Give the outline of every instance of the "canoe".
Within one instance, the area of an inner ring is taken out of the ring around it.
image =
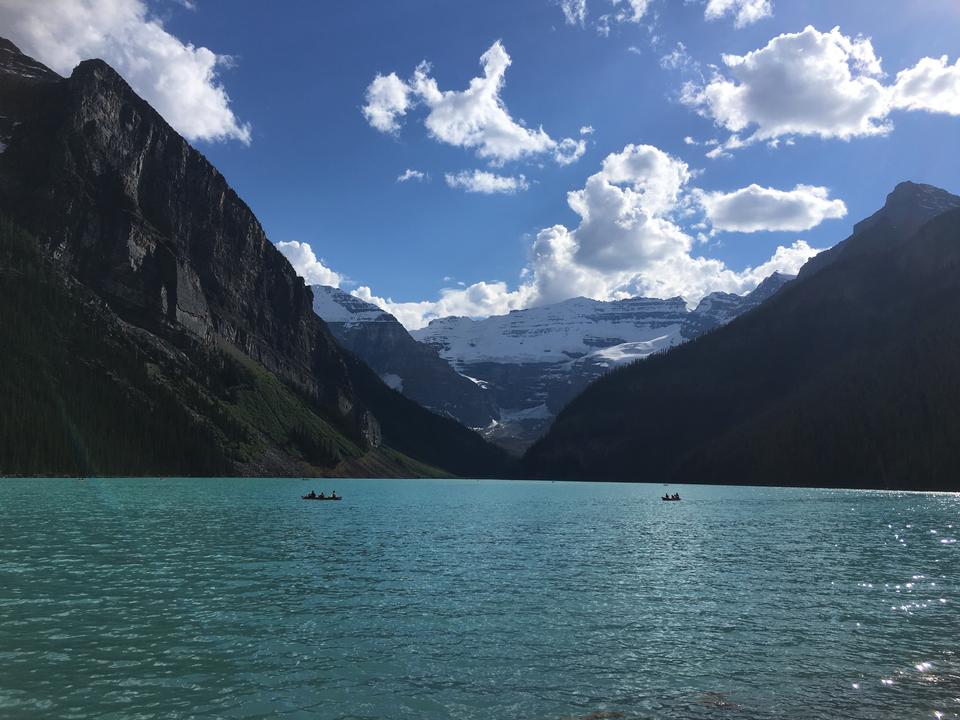
[[[343,498],[339,496],[337,497],[316,497],[302,496],[302,499],[307,500],[312,500],[335,501],[339,501]]]
[[[673,498],[661,497],[661,500],[667,502],[672,502],[679,501],[683,498]]]

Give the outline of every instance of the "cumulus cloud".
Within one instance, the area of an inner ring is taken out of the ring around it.
[[[218,69],[232,66],[232,58],[183,42],[165,30],[160,19],[150,16],[143,0],[5,0],[0,6],[0,25],[4,33],[24,51],[65,76],[83,59],[100,58],[106,61],[176,129],[188,139],[209,141],[235,139],[247,144],[251,139],[251,126],[238,120],[231,107],[229,97],[218,75]]]
[[[898,72],[893,88],[893,106],[898,109],[917,110],[954,115],[960,115],[960,58],[951,66],[946,55],[938,59],[930,58],[922,58],[914,67]]]
[[[378,74],[366,89],[366,103],[362,111],[370,125],[381,132],[394,133],[398,131],[400,127],[397,118],[404,115],[411,105],[410,88],[394,73],[385,76]]]
[[[773,9],[771,0],[708,0],[705,10],[705,19],[710,20],[716,20],[731,14],[734,18],[734,23],[737,28],[741,28],[765,18],[773,16]]]
[[[748,268],[740,274],[740,279],[751,289],[775,272],[787,275],[796,275],[804,264],[821,250],[813,248],[804,240],[797,240],[789,246],[779,246],[769,260],[752,268]]]
[[[558,224],[541,230],[534,241],[529,271],[530,295],[537,302],[553,302],[577,295],[606,299],[643,295],[663,297],[682,294],[689,302],[696,302],[707,292],[718,289],[737,291],[749,285],[749,281],[726,268],[721,261],[692,257],[693,239],[676,223],[675,215],[692,201],[688,185],[692,175],[686,163],[651,145],[628,145],[621,152],[608,155],[598,172],[588,178],[584,188],[568,193],[568,205],[581,219],[574,230]]]
[[[419,103],[428,109],[424,124],[430,136],[441,143],[474,150],[477,156],[497,165],[527,157],[551,153],[557,163],[566,164],[575,160],[584,152],[580,142],[569,138],[557,142],[542,127],[530,128],[512,117],[501,97],[506,71],[512,60],[498,40],[481,57],[482,75],[471,80],[465,91],[441,90],[437,82],[431,75],[431,66],[425,62],[419,65],[409,80],[403,81],[394,73],[376,76],[367,89],[363,113],[372,127],[383,132],[393,133],[399,130],[399,119]]]
[[[730,193],[716,192],[698,193],[698,199],[714,229],[719,230],[749,233],[761,231],[791,231],[796,232],[808,230],[828,219],[837,219],[845,216],[848,210],[842,200],[829,198],[829,190],[825,187],[798,185],[790,192],[752,184]]]
[[[885,84],[881,62],[868,38],[846,36],[836,27],[824,33],[809,25],[802,32],[781,34],[760,49],[741,55],[723,55],[725,73],[718,70],[709,81],[685,83],[680,100],[732,134],[707,153],[712,158],[729,156],[730,151],[762,141],[775,148],[782,142],[792,144],[793,136],[847,139],[888,134],[894,127],[889,115],[897,109],[960,115],[960,60],[950,66],[947,57],[921,59],[915,66],[899,71],[893,84]]]
[[[594,134],[595,130],[592,126],[588,125],[584,125],[579,129],[579,133],[581,136],[585,136]]]
[[[701,208],[707,222],[694,225],[694,229],[734,230],[747,233],[763,230],[802,231],[826,219],[844,217],[847,208],[823,187],[799,185],[789,192],[754,185],[731,192],[706,192],[691,185],[695,175],[685,162],[652,145],[630,145],[605,157],[598,171],[589,176],[582,187],[567,193],[567,203],[579,219],[575,227],[557,224],[541,229],[530,244],[528,260],[513,288],[502,280],[441,289],[436,300],[398,301],[375,294],[369,286],[356,287],[353,294],[390,312],[409,329],[421,328],[434,319],[451,315],[481,317],[582,296],[605,300],[639,297],[683,297],[691,307],[712,291],[746,293],[775,271],[795,275],[803,264],[819,251],[801,239],[777,248],[768,260],[737,271],[720,260],[696,254],[697,241],[682,227]],[[277,245],[309,283],[338,285],[343,278],[323,264],[306,243],[288,242]],[[478,171],[447,176],[447,183],[473,192],[512,192],[526,181]]]
[[[445,177],[447,185],[452,188],[461,189],[471,193],[492,194],[513,194],[519,191],[526,190],[529,186],[524,175],[512,176],[504,176],[485,171],[476,170],[472,171],[464,171],[454,174],[448,173]]]
[[[440,291],[438,300],[432,301],[397,302],[391,299],[376,296],[368,286],[362,286],[352,291],[352,295],[378,306],[392,314],[409,330],[422,328],[434,319],[451,316],[483,317],[502,314],[528,306],[529,286],[523,286],[511,292],[505,282],[496,282],[479,282],[462,288],[445,288]]]
[[[323,285],[338,287],[343,280],[343,276],[324,265],[322,260],[318,259],[310,245],[304,242],[289,241],[285,242],[279,242],[275,245],[291,264],[297,273],[301,277],[310,285]]]
[[[403,182],[407,182],[412,180],[423,181],[430,177],[424,172],[409,168],[397,177],[396,182],[400,183]]]
[[[437,300],[399,303],[376,295],[368,288],[358,288],[355,294],[386,309],[412,329],[424,326],[432,319],[452,314],[479,317],[580,296],[602,299],[619,299],[636,296],[664,297],[683,296],[691,306],[711,291],[747,292],[775,270],[794,275],[804,263],[819,251],[802,240],[778,248],[770,259],[739,271],[729,268],[720,260],[695,255],[695,241],[680,225],[681,218],[689,216],[705,193],[689,186],[694,175],[685,162],[651,145],[627,145],[622,151],[609,154],[581,188],[567,194],[568,205],[580,219],[575,228],[559,224],[541,229],[532,243],[528,262],[514,290],[503,282],[477,283],[468,287],[443,289]],[[799,187],[785,196],[804,195],[815,208],[807,212],[829,215],[839,212],[838,201],[828,199],[819,188]],[[769,208],[763,222],[769,225],[803,224],[799,219],[772,218]],[[732,209],[722,222],[733,223],[736,216]],[[777,191],[761,190],[776,197]]]
[[[848,138],[887,133],[891,127],[885,120],[889,105],[886,90],[878,79],[882,74],[880,63],[869,39],[844,36],[837,27],[825,34],[810,26],[800,33],[782,34],[771,40],[765,47],[742,56],[724,55],[723,61],[731,77],[718,74],[706,84],[686,84],[681,100],[735,134],[753,127],[749,142],[793,135],[815,135],[825,138]]]

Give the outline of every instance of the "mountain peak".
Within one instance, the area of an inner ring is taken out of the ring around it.
[[[953,196],[945,190],[929,184],[915,182],[907,180],[901,182],[896,185],[893,191],[888,194],[886,204],[888,205],[893,201],[903,198],[918,198],[932,195]]]
[[[15,44],[0,36],[0,98],[2,98],[2,114],[0,114],[0,148],[5,147],[18,126],[41,111],[46,101],[47,91],[55,87],[62,78],[44,65],[23,54]]]
[[[811,259],[800,269],[799,277],[807,277],[832,263],[842,255],[847,256],[873,252],[888,247],[893,243],[905,241],[930,220],[950,210],[960,207],[960,197],[932,185],[903,180],[887,196],[884,206],[869,217],[855,224],[852,235],[831,248],[820,253]],[[875,233],[866,234],[881,223],[885,223],[890,230],[885,240]]]
[[[0,51],[13,52],[19,54],[23,54],[21,50],[11,41],[3,37],[0,37]]]
[[[888,194],[883,208],[854,226],[854,234],[860,233],[872,227],[883,220],[907,235],[911,234],[928,221],[940,214],[954,208],[960,207],[960,197],[932,185],[905,181],[900,183]]]
[[[84,88],[86,93],[114,93],[122,96],[125,100],[138,102],[141,106],[150,107],[148,103],[140,98],[121,75],[108,63],[101,59],[88,59],[80,62],[73,70],[69,79],[71,84]]]
[[[394,317],[377,306],[354,296],[338,288],[322,285],[312,285],[313,297],[313,308],[315,313],[328,323],[398,322]]]
[[[765,288],[774,289],[778,288],[794,279],[797,276],[776,271],[775,271],[768,276],[758,285],[757,289]]]
[[[41,63],[26,55],[12,42],[0,36],[0,76],[4,84],[3,89],[5,93],[17,90],[16,85],[40,81],[61,80],[60,76],[55,73]],[[13,82],[13,86],[8,85]]]

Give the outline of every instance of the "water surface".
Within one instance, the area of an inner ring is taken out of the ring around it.
[[[452,481],[128,480],[0,480],[0,717],[33,718],[561,718],[579,717],[785,719],[956,718],[960,709],[960,496],[815,490],[682,487],[683,503],[662,503],[655,485]],[[341,503],[302,502],[298,497],[312,487],[345,496]]]

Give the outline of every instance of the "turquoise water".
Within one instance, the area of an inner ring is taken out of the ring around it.
[[[860,719],[958,717],[960,703],[960,496],[815,490],[687,487],[683,503],[661,503],[662,486],[458,481],[121,480],[7,480],[0,482],[0,717],[27,718],[602,718]],[[298,499],[309,488],[338,490],[342,503],[307,503]]]

